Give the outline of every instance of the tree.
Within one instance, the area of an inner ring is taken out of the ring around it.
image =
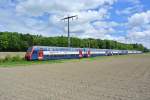
[[[28,47],[34,46],[35,45],[48,46],[52,46],[67,47],[68,43],[68,38],[63,36],[53,37],[45,37],[41,35],[32,35],[28,33],[29,34],[23,34],[15,32],[0,32],[0,51],[26,51]],[[71,37],[71,47],[75,47],[90,48],[88,47],[92,48],[107,49],[113,49],[130,50],[138,50],[146,52],[150,51],[141,44],[127,44],[116,42],[117,41],[108,40],[92,39],[93,38],[82,39],[74,37]]]

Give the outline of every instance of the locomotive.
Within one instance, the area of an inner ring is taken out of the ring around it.
[[[59,47],[43,46],[31,46],[33,47],[29,47],[25,55],[25,59],[30,61],[31,60],[50,60],[63,59],[67,59],[84,58],[100,56],[104,56],[119,55],[136,54],[141,54],[142,52],[143,51],[129,50],[119,50],[105,49],[101,49],[85,48],[79,48],[63,47]]]

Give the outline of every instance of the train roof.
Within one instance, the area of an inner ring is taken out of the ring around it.
[[[51,48],[49,49],[54,48],[58,49],[56,48],[60,49],[58,48],[63,49],[85,49],[98,50],[105,50],[118,51],[139,51],[137,50],[122,50],[108,49],[104,49],[90,48],[80,48],[76,47],[78,48],[72,47],[64,47],[50,46],[31,46],[34,48],[43,48],[44,49],[49,48],[47,49]]]
[[[33,48],[37,48],[50,49],[56,49],[54,48],[59,49],[83,49],[87,50],[85,49],[98,50],[111,50],[109,49],[103,49],[91,48],[80,48],[76,47],[78,48],[72,47],[62,47],[50,46],[33,46]]]
[[[50,46],[33,46],[33,48],[70,48],[77,49],[81,49],[83,48],[79,48],[67,47],[62,47]]]

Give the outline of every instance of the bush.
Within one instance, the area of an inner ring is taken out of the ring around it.
[[[0,59],[0,63],[8,62],[12,62],[21,61],[24,59],[17,55],[17,56],[10,57],[12,56],[8,55],[3,59]]]
[[[20,56],[17,55],[17,56],[12,57],[11,60],[14,61],[20,61],[21,60]]]
[[[19,61],[24,60],[19,56],[18,55],[13,57],[12,56],[11,61]]]
[[[11,61],[11,57],[12,56],[8,55],[3,59],[3,62],[7,61]]]
[[[3,63],[3,59],[0,59],[0,63]]]

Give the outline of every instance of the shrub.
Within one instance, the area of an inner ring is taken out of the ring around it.
[[[8,55],[3,59],[3,62],[7,61],[11,61],[11,57],[12,56]]]
[[[10,57],[12,56],[8,55],[3,59],[0,59],[0,63],[6,62],[10,62],[21,61],[24,59],[17,55],[17,56]]]
[[[3,63],[3,59],[0,59],[0,63]]]
[[[19,61],[24,60],[19,56],[18,55],[13,57],[12,56],[11,61]]]

